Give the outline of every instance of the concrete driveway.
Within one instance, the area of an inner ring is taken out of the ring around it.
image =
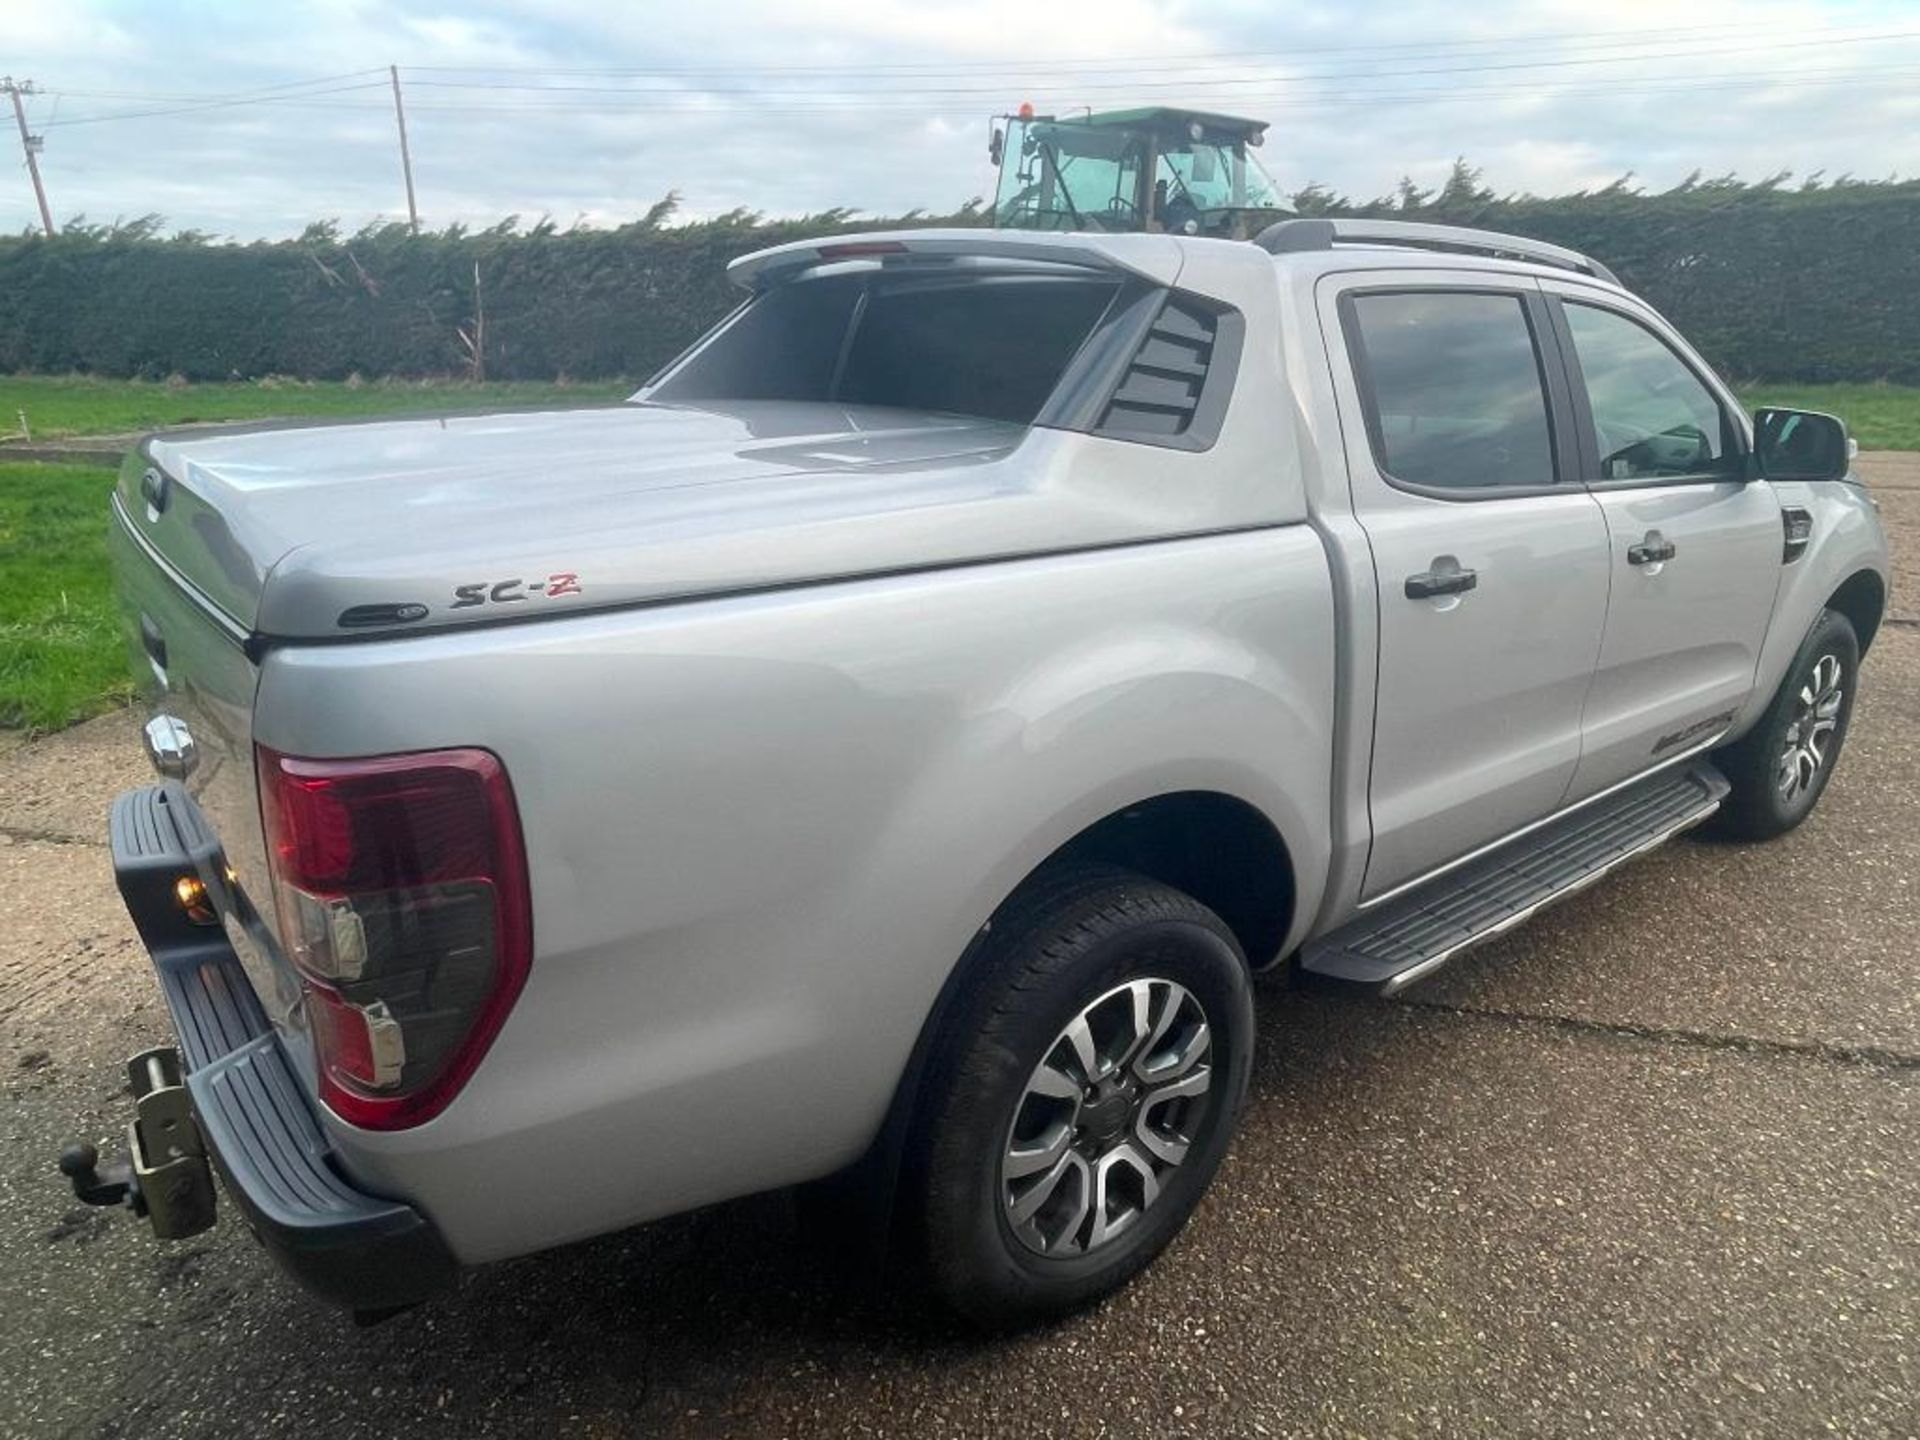
[[[1915,1435],[1920,1429],[1920,656],[1920,456],[1866,457],[1900,554],[1895,614],[1874,649],[1846,758],[1816,817],[1788,839],[1756,849],[1687,840],[1647,859],[1394,1003],[1272,984],[1261,998],[1262,1048],[1241,1136],[1196,1222],[1144,1280],[1095,1313],[1013,1340],[971,1338],[900,1299],[874,1298],[836,1282],[836,1260],[803,1238],[786,1197],[763,1197],[474,1274],[460,1294],[368,1331],[303,1298],[236,1225],[163,1247],[125,1217],[75,1207],[51,1166],[62,1139],[109,1139],[126,1120],[122,1057],[171,1036],[148,967],[114,894],[100,835],[110,794],[141,777],[131,720],[114,716],[0,756],[0,892],[12,903],[0,942],[0,1435],[967,1435]]]

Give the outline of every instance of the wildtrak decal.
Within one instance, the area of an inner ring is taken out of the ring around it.
[[[541,579],[529,580],[518,578],[458,585],[454,590],[455,598],[450,608],[464,608],[486,604],[503,604],[527,601],[533,597],[555,598],[583,593],[577,572],[556,572]]]
[[[1651,753],[1657,755],[1706,734],[1725,727],[1735,719],[1737,712],[1731,709],[1716,714],[1660,738],[1654,746]]]

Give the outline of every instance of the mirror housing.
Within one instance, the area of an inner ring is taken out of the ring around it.
[[[997,169],[1001,166],[1004,155],[1004,132],[998,128],[994,128],[990,131],[989,154],[990,163]]]
[[[1848,478],[1853,447],[1843,420],[1821,412],[1769,407],[1754,411],[1754,472],[1757,478],[1784,481],[1834,481]]]

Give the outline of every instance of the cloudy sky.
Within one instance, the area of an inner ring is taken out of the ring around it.
[[[1464,154],[1496,189],[1550,192],[1605,183],[1627,171],[1660,188],[1693,172],[1920,174],[1920,0],[1629,0],[1591,1],[1445,0],[981,0],[938,5],[889,0],[649,0],[275,0],[0,0],[0,72],[38,85],[27,103],[56,220],[162,214],[170,224],[242,237],[285,235],[328,216],[349,226],[405,215],[387,65],[401,67],[423,223],[489,224],[507,214],[617,224],[672,189],[695,217],[741,206],[783,215],[842,205],[873,213],[952,208],[993,185],[985,154],[988,115],[1030,99],[1043,112],[1144,103],[1185,104],[1267,118],[1273,125],[1263,158],[1286,190],[1316,180],[1360,197],[1387,192],[1403,174],[1432,185]],[[38,223],[26,173],[11,129],[0,129],[0,233]]]

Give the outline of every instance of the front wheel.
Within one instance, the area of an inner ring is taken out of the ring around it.
[[[1860,662],[1858,639],[1849,620],[1836,612],[1826,611],[1808,634],[1767,710],[1749,733],[1714,757],[1733,788],[1715,820],[1714,829],[1733,838],[1753,840],[1769,839],[1797,826],[1811,812],[1831,777],[1844,744],[1850,722]]]
[[[995,1326],[1034,1321],[1088,1304],[1125,1284],[1175,1236],[1195,1208],[1225,1153],[1248,1084],[1254,1025],[1248,970],[1232,933],[1210,910],[1182,893],[1115,868],[1084,867],[1046,878],[996,918],[978,973],[936,1056],[914,1167],[925,1270],[939,1296],[968,1317]]]

